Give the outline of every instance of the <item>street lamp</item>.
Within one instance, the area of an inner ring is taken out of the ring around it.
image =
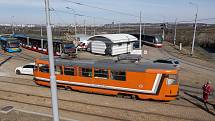
[[[140,10],[140,27],[139,40],[139,49],[142,50],[141,46],[142,36],[142,14]]]
[[[77,31],[76,24],[76,12],[73,8],[69,7],[66,7],[66,9],[70,9],[73,13],[74,14],[74,18],[75,24],[74,23],[75,31],[75,40],[76,38]]]
[[[177,28],[177,17],[175,20],[175,24],[174,37],[173,44],[175,45],[176,44],[176,40]]]
[[[16,33],[14,31],[14,16],[11,16],[12,22],[11,28],[12,30],[12,34]]]
[[[194,47],[196,35],[197,22],[198,10],[198,5],[191,2],[188,3],[196,7],[195,21],[194,29],[193,38],[192,44],[191,55],[193,55],[194,49]]]
[[[49,0],[44,0],[45,2],[46,21],[47,36],[48,44],[48,53],[49,59],[50,75],[50,81],[51,91],[52,103],[52,107],[53,121],[59,121],[58,105],[57,90],[56,78],[54,68],[54,61],[53,46],[52,33],[50,19],[50,13],[51,9],[49,7]]]

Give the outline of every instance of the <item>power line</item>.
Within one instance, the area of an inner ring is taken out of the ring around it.
[[[131,16],[136,17],[134,18],[139,18],[139,16],[129,13],[127,13],[115,10],[111,9],[104,8],[100,7],[94,6],[87,4],[82,3],[73,1],[71,0],[62,0],[64,1],[72,3],[80,6],[84,6],[92,8],[97,9],[108,11],[113,13],[117,13],[122,15]],[[154,21],[158,21],[161,22],[161,20],[150,18],[150,19]],[[143,18],[142,18],[143,20],[145,19]],[[148,16],[147,18],[149,18]]]
[[[197,21],[200,21],[211,20],[215,19],[215,18],[205,18],[203,19],[197,19]]]
[[[77,13],[71,12],[61,10],[57,10],[55,9],[51,11],[56,12],[62,13],[74,15],[82,17],[93,18],[95,18],[103,20],[114,21],[111,19],[100,17],[91,16]],[[116,20],[115,20],[117,22],[121,22]]]
[[[215,18],[204,18],[202,19],[197,19],[196,21],[202,21],[211,20],[215,19]],[[178,23],[190,22],[194,22],[195,20],[187,20],[183,21],[178,21]]]
[[[84,3],[76,2],[69,0],[62,0],[65,1],[70,2],[78,5],[85,6],[89,7],[103,10],[112,12],[125,15],[137,17],[139,17],[132,14],[118,11],[105,8],[98,7],[85,4]],[[113,21],[113,19],[110,19],[102,17],[96,17],[87,15],[79,14],[73,12],[73,13],[65,11],[59,10],[56,11],[58,12],[64,13],[71,14],[78,16],[83,16],[91,18],[96,18],[100,19],[105,20]],[[212,20],[215,19],[215,18],[204,18],[203,19],[199,19],[195,20],[199,22],[200,21]],[[183,20],[181,21],[176,22],[178,23],[193,22],[195,21],[193,20]],[[158,21],[162,23],[161,21],[157,19],[153,19],[154,21]],[[117,21],[115,22],[119,22],[121,21]],[[55,11],[57,10],[53,10]],[[147,18],[149,18],[148,16]]]
[[[77,5],[84,6],[97,9],[103,10],[116,13],[123,15],[131,16],[139,18],[140,17],[133,14],[123,12],[110,9],[99,7],[86,4],[82,3],[69,0],[62,0],[64,1],[72,3]]]

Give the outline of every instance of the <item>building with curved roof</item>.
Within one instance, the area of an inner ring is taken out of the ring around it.
[[[93,53],[109,55],[117,55],[126,53],[130,53],[133,49],[133,43],[137,41],[138,41],[137,38],[131,35],[127,34],[104,34],[100,35],[96,35],[89,38],[88,41],[91,41],[91,52]]]

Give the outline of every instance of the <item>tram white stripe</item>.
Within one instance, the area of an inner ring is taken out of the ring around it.
[[[156,78],[154,82],[152,90],[143,90],[139,89],[125,88],[121,87],[109,86],[102,85],[92,84],[77,82],[72,82],[60,80],[56,80],[57,83],[70,84],[70,85],[83,86],[92,87],[99,88],[108,89],[112,89],[122,91],[127,91],[132,92],[143,93],[156,94],[159,84],[161,80],[162,74],[158,74],[157,73]],[[35,77],[36,79],[49,82],[50,80],[50,79],[38,77]]]
[[[162,74],[158,74],[157,73],[156,78],[153,85],[152,92],[155,94],[156,93],[161,80]]]

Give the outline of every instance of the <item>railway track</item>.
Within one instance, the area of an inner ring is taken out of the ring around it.
[[[190,120],[200,121],[199,119],[185,118],[178,116],[167,115],[158,113],[142,111],[126,109],[113,107],[108,106],[104,106],[100,107],[100,105],[93,105],[94,107],[93,106],[94,110],[96,108],[100,110],[100,113],[102,109],[103,110],[102,112],[106,112],[109,111],[117,113],[131,114],[133,114],[129,116],[137,117],[147,115],[155,116],[159,116],[167,118],[179,119]],[[111,115],[107,115],[106,113],[101,113],[103,114],[95,113],[96,112],[92,111],[92,108],[88,110],[91,110],[89,111],[83,111],[71,108],[66,108],[61,105],[59,107],[60,112],[61,111],[63,111],[69,113],[73,112],[74,113],[82,114],[86,115],[99,117],[102,118],[114,120],[121,120],[125,121],[134,120],[125,115],[121,115],[113,116],[111,112]],[[30,105],[46,108],[52,109],[50,105],[42,104],[38,104],[26,101],[14,99],[9,99],[2,97],[0,97],[0,100],[15,102],[17,103]],[[36,97],[38,101],[39,100],[44,100],[44,97],[46,100],[46,97],[35,95],[28,95],[14,92],[8,91],[4,91],[0,90],[0,93],[10,93],[11,98],[12,97],[14,93],[14,95],[22,97],[21,95],[27,96],[30,97]],[[62,102],[62,100],[59,100],[59,103],[67,103],[67,106],[69,102],[71,105],[71,106],[76,104],[74,103],[70,103],[74,101],[66,101]],[[82,103],[83,107],[90,107],[88,106],[92,104],[90,104],[86,103]],[[78,103],[80,103],[79,101]],[[98,107],[95,107],[96,106]],[[91,111],[93,112],[90,112]]]
[[[70,112],[81,114],[92,116],[100,117],[102,118],[114,120],[123,120],[127,121],[126,119],[114,117],[102,115],[100,115],[92,113],[85,112],[81,111],[77,111],[64,108],[58,107],[60,108],[58,108],[60,112],[62,111],[68,113],[72,113]],[[11,99],[7,99],[3,98],[0,97],[0,100],[13,102],[17,103],[22,104],[30,105],[38,107],[47,108],[50,110],[53,108],[49,105],[46,105],[30,103],[29,102]]]
[[[97,104],[89,103],[67,99],[59,98],[59,102],[61,103],[65,103],[73,105],[73,104],[77,105],[81,105],[81,107],[92,107],[103,110],[103,112],[109,111],[118,112],[119,114],[123,112],[125,114],[132,114],[133,117],[144,117],[144,115],[149,115],[159,117],[172,118],[178,120],[176,119],[193,120],[200,121],[200,119],[185,117],[184,118],[176,115],[172,115],[160,113],[153,113],[155,112],[137,110],[126,108],[114,106],[101,105]],[[107,119],[112,120],[133,120],[130,118],[125,116],[119,115],[121,116],[108,115],[104,113],[101,114],[96,112],[78,110],[69,108],[66,108],[62,106],[60,106],[59,110],[64,112],[71,113],[69,112],[77,113],[85,115],[93,116]],[[33,87],[37,87],[39,86],[33,83],[32,84],[32,80],[26,79],[22,79],[22,81],[17,81],[15,80],[20,80],[20,78],[12,77],[7,77],[8,78],[12,80],[4,80],[1,78],[5,78],[4,76],[0,76],[0,83],[4,83],[11,84],[19,86]],[[46,100],[51,100],[51,96],[45,96],[36,94],[24,93],[15,91],[7,90],[0,89],[0,93],[9,93],[10,95],[14,95],[25,96],[35,98],[41,100],[45,99]],[[51,109],[51,105],[43,104],[33,103],[29,101],[18,100],[9,98],[1,97],[0,96],[0,100],[15,102],[17,103],[29,105]],[[189,105],[179,104],[177,100],[177,104],[174,103],[174,101],[170,102],[159,102],[153,101],[152,103],[179,107],[186,108],[191,108],[195,110],[199,108],[193,105]],[[29,56],[26,54],[22,55],[18,54],[15,59],[19,59],[32,60],[34,56]],[[184,97],[179,97],[180,99],[184,99]]]
[[[6,83],[20,85],[20,86],[25,85],[23,86],[37,87],[44,88],[42,87],[46,88],[47,87],[37,85],[34,83],[31,82],[34,80],[32,80],[24,79],[23,81],[23,78],[21,82],[15,81],[16,80],[21,78],[7,77],[8,78],[14,79],[11,81],[2,80],[1,78],[5,78],[4,76],[0,76],[0,80],[1,80],[0,82],[2,83]],[[197,108],[198,108],[198,107],[187,105],[180,104],[176,104],[169,102],[159,102],[155,101],[152,103],[155,103],[169,105],[181,107],[184,107],[195,108],[193,109]],[[43,96],[31,94],[17,92],[9,91],[11,92],[19,94],[25,94],[33,96],[36,96],[44,98],[52,98],[48,96]],[[86,103],[82,102],[75,101],[71,100],[59,99],[61,101],[70,101],[75,103],[86,104]],[[90,105],[105,107],[107,107],[103,105],[91,104],[87,103],[89,106]],[[115,107],[111,107],[111,108],[115,108],[122,109],[124,110],[124,108]],[[65,89],[61,88],[58,89],[65,91],[63,90],[67,91]],[[143,100],[136,100],[141,102]],[[0,91],[4,91],[5,90],[1,90],[0,88]],[[125,109],[125,110],[129,110],[130,109]],[[25,83],[22,82],[25,81]],[[31,83],[29,83],[30,81]],[[180,96],[179,98],[181,98]],[[174,102],[173,100],[172,102]],[[133,111],[135,111],[134,109]]]
[[[23,51],[20,53],[9,53],[11,54],[5,53],[1,53],[2,56],[11,56],[14,58],[12,59],[19,60],[24,60],[33,61],[37,58],[34,56],[32,56],[27,53]]]

